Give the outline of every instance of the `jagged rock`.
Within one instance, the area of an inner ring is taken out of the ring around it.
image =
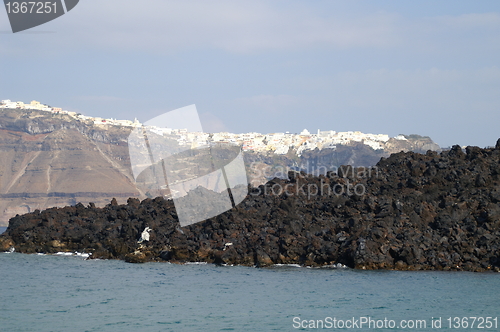
[[[260,267],[264,267],[272,265],[275,263],[269,256],[267,253],[261,250],[257,250],[255,254],[255,260],[256,266]]]
[[[143,263],[149,261],[147,256],[146,253],[139,251],[134,251],[136,252],[126,254],[124,257],[124,258],[126,262],[135,263]]]
[[[14,242],[8,237],[0,237],[0,252],[5,252],[9,251],[13,246],[14,248]]]
[[[380,160],[376,167],[362,173],[355,169],[346,167],[340,176],[333,172],[319,176],[310,176],[305,173],[289,172],[290,179],[275,179],[257,188],[249,188],[250,195],[235,208],[211,219],[181,228],[172,201],[161,198],[140,200],[130,198],[126,205],[109,204],[102,208],[81,205],[37,211],[12,218],[6,233],[0,236],[0,250],[7,250],[13,245],[18,253],[51,252],[65,250],[89,252],[93,258],[123,259],[129,262],[166,261],[178,262],[201,261],[218,264],[239,264],[263,267],[275,264],[300,264],[314,266],[340,264],[365,269],[500,271],[500,155],[496,149],[467,148],[465,153],[457,145],[450,150],[440,153],[430,152],[423,154],[408,152],[395,154]],[[145,229],[151,229],[149,241],[138,242]]]

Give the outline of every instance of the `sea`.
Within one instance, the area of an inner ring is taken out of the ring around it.
[[[44,255],[42,254],[0,253],[0,331],[235,331],[311,331],[315,330],[394,331],[408,330],[421,331],[449,330],[500,331],[500,273],[376,271],[355,270],[347,268],[309,268],[289,265],[260,268],[237,266],[219,266],[208,264],[186,264],[156,263],[132,264],[114,260],[88,260],[81,254]]]

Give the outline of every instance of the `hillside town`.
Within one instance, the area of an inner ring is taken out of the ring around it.
[[[275,133],[263,134],[255,132],[238,134],[226,132],[213,133],[189,132],[185,129],[173,128],[163,128],[152,126],[144,126],[149,131],[175,140],[181,145],[188,145],[192,148],[201,148],[212,143],[227,143],[240,145],[244,151],[267,152],[283,155],[293,151],[299,156],[306,150],[323,149],[327,148],[335,149],[337,145],[346,145],[356,142],[362,143],[375,150],[384,149],[384,144],[391,138],[386,134],[366,134],[359,131],[351,131],[339,132],[331,130],[325,131],[318,130],[312,133],[306,129],[299,133]],[[59,114],[65,114],[78,121],[99,126],[143,127],[137,119],[133,121],[129,120],[106,119],[99,117],[92,117],[46,105],[34,100],[28,104],[20,101],[16,102],[9,100],[1,100],[0,109],[14,109],[35,110]],[[399,135],[393,138],[399,140],[406,140],[405,135]]]

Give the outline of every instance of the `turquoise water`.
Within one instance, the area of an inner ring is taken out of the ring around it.
[[[500,317],[500,273],[366,271],[343,269],[316,269],[296,267],[278,267],[262,269],[241,266],[181,265],[165,263],[130,264],[121,261],[85,260],[80,257],[29,255],[13,253],[0,253],[0,331],[277,331],[314,330],[307,328],[294,329],[305,320],[308,328],[310,319],[327,321],[327,317],[345,321],[353,318],[368,317],[373,320],[393,320],[399,324],[401,320],[426,320],[427,328],[418,330],[433,330],[429,325],[440,316],[444,326],[448,317],[479,316]],[[366,327],[355,330],[374,330]]]

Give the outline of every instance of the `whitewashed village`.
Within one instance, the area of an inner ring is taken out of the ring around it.
[[[189,132],[185,129],[165,128],[146,126],[147,129],[160,135],[174,139],[181,145],[190,145],[192,149],[209,145],[209,142],[218,143],[228,143],[240,145],[244,151],[249,151],[273,153],[283,155],[292,150],[299,156],[306,150],[323,149],[328,148],[335,149],[337,145],[347,145],[353,142],[362,143],[376,150],[382,149],[385,142],[389,141],[390,137],[386,134],[366,134],[359,131],[351,131],[339,132],[331,130],[311,132],[306,129],[299,133],[274,133],[264,134],[255,132],[238,134],[226,132],[212,133]],[[0,109],[17,109],[34,110],[67,115],[79,121],[101,126],[139,127],[143,126],[136,118],[134,121],[128,120],[107,119],[99,117],[92,117],[65,110],[59,107],[52,107],[35,100],[28,103],[18,101],[14,102],[10,100],[1,100]],[[399,135],[393,138],[397,140],[406,140],[405,136]]]

